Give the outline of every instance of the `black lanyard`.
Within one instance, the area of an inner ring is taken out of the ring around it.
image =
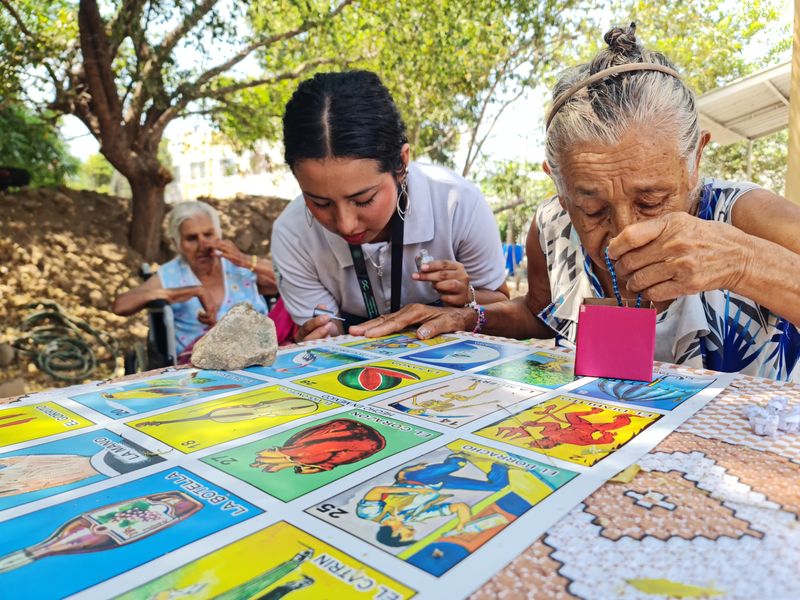
[[[404,221],[396,210],[391,217],[391,267],[392,271],[391,278],[391,312],[395,312],[400,309],[402,280]],[[373,319],[379,316],[380,312],[376,301],[368,274],[363,251],[361,246],[349,244],[349,246],[365,307],[368,319]],[[405,207],[401,208],[404,213],[408,206],[407,195],[398,192],[399,197],[405,199]]]

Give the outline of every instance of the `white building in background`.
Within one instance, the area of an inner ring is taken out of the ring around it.
[[[230,198],[238,194],[279,197],[292,200],[300,191],[289,169],[283,161],[282,150],[279,146],[263,144],[255,151],[248,151],[238,154],[215,133],[194,131],[170,141],[169,148],[173,165],[174,184],[170,184],[175,191],[167,195],[167,202],[193,200],[199,197]]]

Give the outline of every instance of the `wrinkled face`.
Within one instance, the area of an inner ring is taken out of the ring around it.
[[[309,159],[298,162],[294,167],[293,172],[303,193],[308,208],[313,216],[323,227],[354,245],[389,240],[389,222],[397,203],[397,184],[392,173],[381,173],[378,161],[368,159],[349,159],[329,158],[325,159]]]
[[[179,249],[193,270],[205,271],[211,268],[216,257],[209,243],[218,239],[212,220],[206,215],[201,215],[188,219],[181,224],[180,230],[181,240]]]
[[[567,211],[584,247],[594,263],[596,272],[605,271],[604,251],[610,240],[631,224],[655,218],[671,212],[689,211],[694,200],[692,193],[698,182],[697,168],[691,176],[687,167],[687,161],[680,156],[677,138],[650,127],[641,127],[624,136],[618,144],[609,146],[596,143],[584,143],[560,156],[560,166],[563,189],[559,190],[560,201]]]

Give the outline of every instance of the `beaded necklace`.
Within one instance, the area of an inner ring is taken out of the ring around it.
[[[607,268],[610,273],[612,280],[613,291],[619,306],[623,306],[622,298],[619,289],[617,277],[615,269],[608,254],[608,249],[604,248],[604,257]],[[640,308],[642,297],[640,292],[637,296],[636,301],[635,308]]]

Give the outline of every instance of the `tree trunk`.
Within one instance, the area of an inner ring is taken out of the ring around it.
[[[162,223],[165,212],[165,203],[164,198],[165,184],[156,183],[162,178],[145,174],[135,177],[128,178],[132,193],[132,217],[129,235],[129,244],[143,256],[146,261],[151,262],[158,260],[162,236]]]

